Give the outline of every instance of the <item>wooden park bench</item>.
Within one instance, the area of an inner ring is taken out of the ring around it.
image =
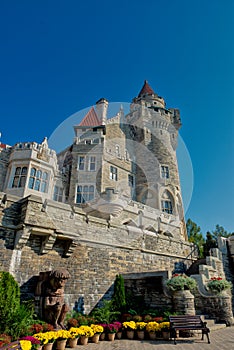
[[[22,348],[20,342],[21,341],[14,341],[16,342],[12,342],[3,346],[4,347],[0,347],[0,350],[22,350]]]
[[[202,341],[204,338],[204,334],[206,334],[209,345],[210,343],[209,335],[210,329],[206,326],[207,322],[202,321],[200,316],[196,315],[180,315],[176,316],[169,316],[170,326],[170,334],[171,338],[174,338],[174,344],[176,344],[177,332],[178,331],[202,331]]]

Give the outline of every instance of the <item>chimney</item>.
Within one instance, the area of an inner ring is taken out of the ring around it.
[[[108,101],[104,98],[100,98],[96,103],[96,112],[99,119],[101,123],[101,125],[105,125],[106,123],[107,115],[108,105]]]

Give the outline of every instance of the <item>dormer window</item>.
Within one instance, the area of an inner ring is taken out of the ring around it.
[[[20,188],[25,187],[27,172],[28,167],[17,167],[15,171],[14,178],[12,184],[12,188]]]

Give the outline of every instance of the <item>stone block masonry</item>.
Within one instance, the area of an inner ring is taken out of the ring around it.
[[[87,218],[81,209],[73,208],[69,205],[52,201],[42,202],[41,197],[31,196],[20,200],[12,196],[8,196],[7,201],[0,211],[1,218],[0,237],[0,270],[9,271],[13,274],[20,285],[23,298],[32,298],[37,281],[40,272],[55,269],[66,268],[72,276],[68,281],[65,290],[65,298],[72,310],[81,297],[84,302],[84,310],[87,314],[105,295],[110,295],[111,293],[116,274],[141,273],[160,271],[172,271],[175,262],[185,258],[191,251],[191,244],[178,238],[170,237],[131,226],[115,223],[123,221],[123,216],[108,223],[105,219],[91,217]]]

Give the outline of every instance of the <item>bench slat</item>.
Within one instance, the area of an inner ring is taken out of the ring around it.
[[[176,344],[177,331],[184,330],[189,330],[194,331],[201,330],[202,332],[202,340],[204,336],[204,334],[206,334],[208,342],[209,343],[210,343],[209,334],[207,334],[211,331],[206,326],[206,322],[202,321],[200,316],[196,315],[177,315],[175,316],[169,316],[170,326],[171,337],[174,338],[174,344]]]

